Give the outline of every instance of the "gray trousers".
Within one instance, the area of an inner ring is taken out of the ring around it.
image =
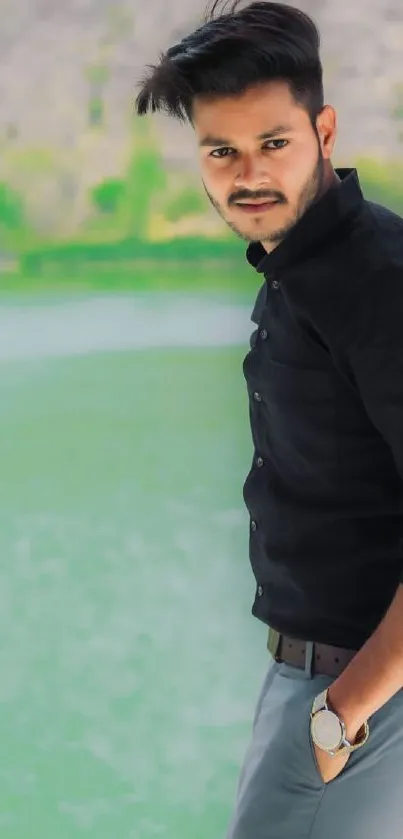
[[[351,755],[347,764],[338,777],[325,785],[318,770],[309,729],[310,710],[314,697],[331,684],[334,678],[309,674],[284,663],[271,663],[257,703],[251,739],[241,771],[234,813],[226,839],[403,839],[403,689],[369,719],[370,733],[367,743]]]

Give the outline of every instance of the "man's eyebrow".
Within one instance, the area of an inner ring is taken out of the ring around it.
[[[210,135],[206,135],[200,142],[199,147],[217,147],[222,146],[227,147],[231,147],[231,140]],[[279,135],[293,131],[292,126],[282,125],[278,125],[272,129],[257,136],[256,140],[265,140],[273,138]]]

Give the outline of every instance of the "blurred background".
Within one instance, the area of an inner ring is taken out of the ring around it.
[[[253,456],[242,364],[253,326],[249,321],[260,279],[246,264],[243,243],[235,239],[212,209],[199,183],[195,142],[191,130],[164,117],[134,120],[134,100],[144,65],[157,60],[160,51],[200,23],[206,6],[198,0],[131,0],[0,0],[0,416],[1,680],[0,832],[2,839],[152,839],[220,839],[225,835],[258,692],[267,667],[266,630],[250,614],[255,588],[248,558],[248,521],[241,490]],[[338,110],[340,127],[334,165],[357,166],[366,197],[403,212],[403,7],[400,0],[361,0],[342,6],[335,0],[305,0],[297,5],[314,15],[322,31],[326,97]]]

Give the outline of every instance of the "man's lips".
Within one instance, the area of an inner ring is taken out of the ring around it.
[[[255,213],[264,212],[276,206],[280,202],[276,199],[268,199],[263,201],[255,202],[235,202],[236,206],[246,212]]]

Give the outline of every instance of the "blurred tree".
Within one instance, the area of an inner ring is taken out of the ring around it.
[[[186,216],[197,215],[205,215],[207,207],[205,199],[200,190],[195,187],[190,186],[173,196],[163,207],[164,214],[167,220],[171,222],[176,222]]]
[[[133,150],[124,179],[124,191],[121,204],[123,228],[126,236],[147,239],[150,214],[153,203],[157,196],[162,194],[166,186],[167,177],[158,147],[154,139],[152,123],[148,118],[135,118],[133,122]]]
[[[1,181],[0,186],[0,227],[10,231],[21,229],[24,225],[25,220],[24,215],[23,202],[19,195],[15,192],[5,183]]]
[[[119,179],[106,179],[91,190],[91,198],[94,205],[100,212],[107,214],[113,214],[117,212],[120,201],[121,201],[125,191],[125,185],[123,180]]]
[[[104,121],[104,103],[101,97],[94,96],[89,99],[88,113],[89,123],[91,127],[95,127],[102,126]]]
[[[13,250],[17,249],[23,242],[27,225],[26,224],[24,204],[20,195],[16,192],[5,182],[0,182],[0,246]]]
[[[89,123],[91,127],[98,127],[104,124],[105,109],[104,100],[104,89],[109,77],[109,70],[103,63],[87,66],[85,73],[90,85],[88,112]]]

